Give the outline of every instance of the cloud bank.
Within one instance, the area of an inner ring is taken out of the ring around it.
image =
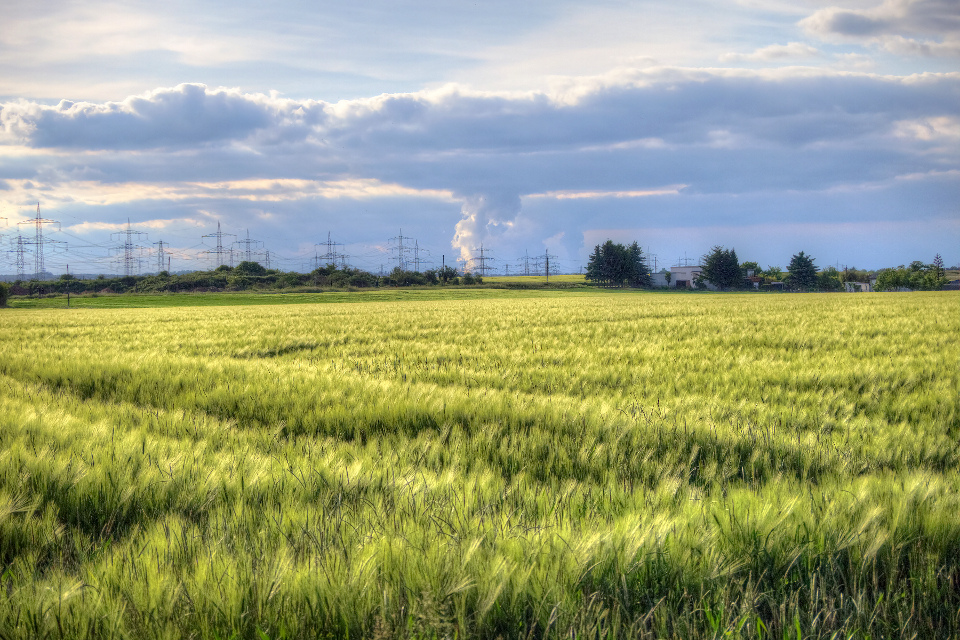
[[[338,226],[344,233],[394,235],[399,227],[416,228],[427,243],[471,259],[481,244],[506,256],[558,246],[571,266],[583,261],[590,238],[605,231],[656,236],[659,230],[709,225],[713,228],[761,228],[772,216],[788,224],[858,224],[878,219],[924,224],[957,216],[960,114],[960,73],[898,77],[795,69],[766,71],[651,68],[569,81],[552,92],[483,92],[452,85],[422,91],[329,102],[189,84],[159,89],[116,102],[62,102],[54,106],[23,100],[0,104],[0,173],[10,207],[46,198],[59,210],[113,224],[136,212],[145,220],[188,219],[207,224],[216,219],[268,231],[277,239],[301,247],[304,224]],[[888,29],[886,13],[861,12],[862,22],[818,11],[807,27],[870,37]],[[887,13],[906,5],[914,23],[924,26],[928,2],[890,4]],[[794,44],[757,53],[760,57],[816,53]],[[925,195],[912,206],[892,212],[890,203],[866,212],[876,202],[907,203],[919,190]]]

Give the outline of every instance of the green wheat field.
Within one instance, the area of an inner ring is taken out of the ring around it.
[[[0,638],[450,638],[944,638],[960,636],[960,308],[956,294],[681,295],[646,293],[473,291],[456,298],[441,295],[305,297],[296,305],[175,306],[164,296],[151,308],[5,309],[0,314]]]

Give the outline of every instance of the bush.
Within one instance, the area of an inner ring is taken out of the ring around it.
[[[234,273],[249,276],[263,276],[267,274],[266,268],[256,262],[248,261],[243,261],[234,269]]]
[[[0,282],[0,308],[6,307],[9,294],[9,288],[7,284]]]

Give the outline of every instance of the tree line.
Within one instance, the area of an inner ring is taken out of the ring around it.
[[[235,267],[223,265],[213,270],[172,274],[165,271],[153,275],[108,277],[101,275],[96,278],[83,280],[69,274],[50,280],[17,281],[9,285],[0,282],[0,303],[5,302],[8,295],[110,293],[170,293],[300,289],[304,288],[357,289],[397,286],[465,285],[483,284],[482,278],[468,273],[462,273],[450,266],[419,272],[405,271],[398,267],[386,275],[377,275],[359,269],[339,268],[331,263],[307,273],[287,272],[265,268],[257,262],[241,262]]]
[[[701,257],[700,274],[693,283],[696,288],[706,289],[709,285],[722,291],[752,289],[761,287],[800,291],[842,291],[848,282],[870,283],[871,272],[854,268],[845,268],[842,272],[834,267],[818,268],[813,257],[801,251],[792,256],[786,270],[778,266],[769,266],[765,271],[758,263],[750,261],[740,262],[735,249],[717,245]],[[596,245],[590,256],[586,271],[586,279],[600,286],[615,287],[651,287],[653,280],[646,258],[636,241],[627,246],[609,241]],[[881,270],[876,275],[876,290],[897,290],[903,288],[914,290],[940,290],[948,283],[942,257],[938,253],[929,265],[916,260],[908,266]],[[666,273],[666,282],[669,287],[670,274]]]
[[[418,272],[393,269],[388,275],[377,275],[358,269],[338,268],[331,263],[307,273],[287,272],[265,268],[257,262],[242,262],[235,267],[221,266],[213,270],[173,274],[166,272],[143,276],[106,277],[84,280],[65,274],[56,279],[43,281],[18,281],[10,285],[0,282],[0,306],[4,306],[9,295],[108,293],[159,293],[297,289],[302,288],[358,289],[381,287],[456,285],[483,284],[483,279],[450,266]],[[774,265],[762,270],[757,262],[740,262],[735,249],[717,245],[701,258],[701,273],[693,285],[705,289],[708,284],[719,290],[753,289],[756,285],[798,291],[842,291],[846,282],[866,283],[871,280],[870,272],[854,268],[839,270],[833,267],[818,269],[813,258],[802,251],[793,255],[786,270]],[[599,286],[645,288],[653,287],[653,277],[645,256],[637,241],[625,246],[608,240],[594,249],[589,258],[585,276],[587,281]],[[941,290],[948,281],[942,259],[938,253],[930,264],[918,261],[876,273],[875,290]]]

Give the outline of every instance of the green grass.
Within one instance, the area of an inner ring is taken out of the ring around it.
[[[426,287],[422,288],[387,288],[353,291],[270,293],[240,292],[214,293],[130,294],[106,294],[70,296],[70,309],[183,307],[188,306],[238,306],[376,302],[410,300],[463,300],[500,298],[551,297],[562,295],[587,295],[599,293],[588,289],[568,292],[549,289],[521,290],[474,287]],[[64,294],[39,298],[29,297],[11,297],[8,306],[15,309],[67,309],[67,298]]]
[[[541,283],[586,284],[585,276],[581,274],[572,274],[552,275],[548,278],[542,274],[540,275],[488,276],[483,278],[484,284],[536,284]]]
[[[492,291],[456,290],[463,299],[433,299],[427,290],[387,297],[353,296],[365,304],[313,304],[136,309],[4,310],[0,335],[0,638],[299,638],[936,637],[960,636],[960,416],[957,369],[960,329],[954,294],[824,295],[678,295]]]

